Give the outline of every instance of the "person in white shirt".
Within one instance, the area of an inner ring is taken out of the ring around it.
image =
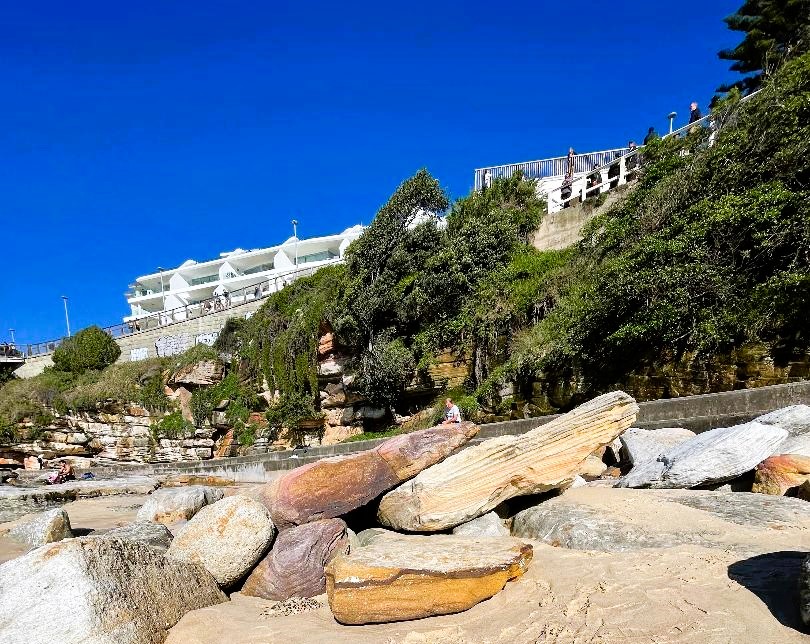
[[[446,409],[444,421],[441,423],[444,425],[462,423],[461,414],[458,406],[454,404],[451,398],[446,398],[445,403]]]

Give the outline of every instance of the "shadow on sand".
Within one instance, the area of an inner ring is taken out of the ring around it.
[[[739,561],[729,566],[728,577],[743,586],[760,598],[774,616],[780,623],[801,633],[808,632],[802,623],[799,612],[798,581],[801,564],[809,553],[794,551],[781,551],[759,555]]]

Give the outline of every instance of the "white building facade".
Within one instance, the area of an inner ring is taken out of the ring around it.
[[[293,236],[278,246],[247,251],[240,249],[220,254],[220,259],[198,262],[189,259],[177,267],[138,277],[125,295],[132,312],[123,320],[135,330],[141,330],[143,318],[158,318],[161,324],[187,319],[216,310],[263,297],[282,288],[299,277],[311,274],[323,266],[341,262],[349,245],[362,234],[364,227],[357,224],[335,235],[300,240]]]

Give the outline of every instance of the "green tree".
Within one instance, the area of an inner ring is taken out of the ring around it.
[[[763,75],[770,75],[786,60],[810,51],[810,0],[746,0],[736,12],[724,20],[731,30],[745,33],[743,39],[736,47],[719,52],[720,59],[732,61],[731,70],[747,76],[733,84],[722,86],[719,91],[727,91],[733,86],[745,91],[752,91],[761,85]]]
[[[96,325],[85,328],[71,337],[64,339],[54,352],[53,361],[57,370],[75,373],[82,373],[88,370],[101,370],[115,362],[121,354],[121,349],[112,337]]]

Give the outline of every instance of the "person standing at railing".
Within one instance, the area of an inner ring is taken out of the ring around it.
[[[600,192],[600,188],[599,187],[602,182],[601,172],[598,168],[598,164],[594,163],[592,172],[587,176],[587,184],[589,189],[586,193],[586,199],[594,198],[598,196]]]
[[[701,112],[698,106],[698,103],[693,101],[690,105],[690,112],[689,125],[696,124],[688,129],[689,134],[693,134],[699,131],[700,127],[699,122],[703,117]]]
[[[482,181],[483,189],[485,190],[490,188],[492,184],[492,179],[490,169],[485,169],[483,176],[483,183]]]
[[[650,126],[648,131],[643,141],[643,145],[647,145],[659,138],[654,128],[655,127]]]
[[[566,161],[566,170],[560,193],[561,198],[564,202],[563,207],[566,208],[570,206],[569,200],[572,194],[573,179],[574,173],[574,158],[577,152],[570,146]]]
[[[629,181],[635,178],[635,172],[639,163],[637,146],[634,141],[630,140],[628,144],[628,150],[625,163],[626,177],[626,181]]]

